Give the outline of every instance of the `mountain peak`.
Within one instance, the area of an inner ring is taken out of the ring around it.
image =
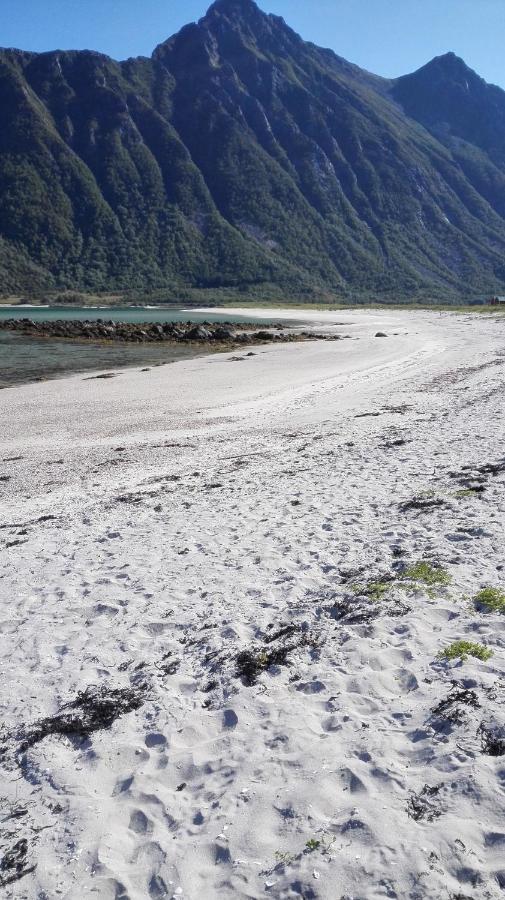
[[[436,57],[415,72],[409,75],[403,77],[407,79],[433,79],[437,81],[441,78],[455,83],[464,82],[482,82],[482,80],[466,63],[461,57],[457,56],[454,52],[451,51]]]
[[[182,61],[184,65],[209,64],[212,69],[218,68],[222,61],[236,61],[238,55],[250,52],[251,46],[257,46],[263,53],[286,56],[304,42],[285,22],[282,18],[266,13],[256,4],[255,0],[215,0],[206,13],[197,23],[186,26],[176,35],[166,41],[155,50],[154,57],[162,60],[167,67],[178,67]]]
[[[476,75],[473,71],[462,58],[457,55],[452,51],[436,57],[424,68],[436,67],[450,73],[455,74],[459,73]]]
[[[261,10],[253,0],[215,0],[199,23],[204,26],[223,19],[235,24],[243,23],[248,25],[263,22],[270,17]]]
[[[457,54],[452,51],[449,51],[444,54],[439,55],[432,60],[434,62],[449,66],[455,66],[453,65],[461,66],[461,65],[466,67],[466,64],[462,58],[457,56]]]
[[[425,126],[437,137],[452,145],[454,139],[472,144],[486,152],[502,166],[504,158],[505,110],[505,94],[500,88],[488,84],[459,57],[451,52],[435,58],[415,72],[396,80],[392,93],[407,114]],[[488,197],[492,198],[494,189],[490,188]]]
[[[253,12],[260,12],[259,8],[254,0],[216,0],[209,8],[207,12],[207,16],[214,13],[229,13],[247,15]]]

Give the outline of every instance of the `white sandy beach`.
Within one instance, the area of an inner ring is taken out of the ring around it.
[[[503,897],[505,886],[504,615],[477,610],[471,600],[483,586],[505,587],[505,473],[475,470],[504,460],[505,320],[500,316],[358,311],[310,314],[317,327],[328,326],[351,339],[260,347],[205,357],[148,370],[124,370],[105,380],[82,375],[0,391],[0,606],[1,724],[0,850],[18,856],[23,877],[8,883],[16,865],[0,872],[1,895],[18,900],[151,900],[224,900],[260,898],[319,900],[455,900]],[[133,690],[138,704],[86,739],[55,733],[21,747],[35,727],[91,687]],[[436,655],[458,639],[480,642],[494,651],[489,660],[443,661]],[[401,575],[421,561],[450,575],[450,584],[429,586]],[[246,650],[262,669],[249,685],[239,674]],[[402,509],[401,504],[418,496],[433,503],[424,509]],[[388,587],[379,598],[365,594],[372,581]],[[292,310],[271,316],[294,319]]]

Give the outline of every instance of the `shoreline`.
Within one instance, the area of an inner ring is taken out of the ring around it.
[[[504,585],[505,433],[502,423],[505,333],[502,322],[485,318],[337,310],[329,316],[354,340],[257,347],[257,355],[237,362],[232,351],[142,372],[133,368],[103,382],[76,376],[0,392],[0,483],[4,517],[0,534],[0,655],[4,685],[0,755],[5,806],[22,812],[9,822],[10,846],[26,839],[25,875],[13,888],[12,899],[62,895],[143,900],[155,890],[182,900],[312,896],[324,900],[346,897],[448,898],[475,894],[498,899],[503,826],[500,802],[502,759],[485,748],[505,744],[502,696],[505,638],[503,615],[476,607],[472,600],[483,587]],[[112,719],[86,736],[61,731],[64,714],[96,716],[102,698],[114,698]],[[439,655],[460,640],[480,643],[493,654],[486,659],[446,660]],[[83,691],[92,709],[83,713]]]
[[[247,343],[251,348],[261,343],[260,338],[272,332],[271,340],[280,341],[304,340],[304,336],[287,331],[293,320],[286,319],[286,333],[277,336],[279,325],[267,323],[263,314],[251,315],[249,321],[230,323],[226,313],[218,313],[221,318],[216,321],[216,313],[211,315],[211,322],[206,326],[196,318],[184,320],[184,314],[192,315],[186,310],[179,310],[180,318],[145,321],[127,320],[107,321],[99,319],[83,320],[72,317],[62,320],[52,318],[31,320],[5,319],[0,322],[0,353],[13,355],[13,359],[5,370],[5,383],[0,385],[0,389],[31,383],[42,382],[75,374],[94,373],[96,378],[107,369],[165,365],[186,358],[194,358],[211,353],[231,350],[244,351]],[[20,378],[18,371],[24,372],[23,365],[26,369],[25,378]],[[46,350],[48,355],[44,366],[43,356]],[[37,368],[37,354],[40,354],[40,363]],[[258,334],[249,333],[259,328]]]
[[[76,369],[70,364],[67,372],[60,373],[36,375],[25,380],[6,383],[0,387],[2,391],[30,384],[43,383],[81,376],[96,376],[105,375],[112,368],[128,371],[140,369],[144,364],[155,367],[171,364],[182,360],[176,358],[145,363],[118,361],[113,360],[105,366],[101,365]],[[307,330],[316,331],[316,327],[329,329],[327,333],[331,336],[331,329],[352,324],[353,314],[342,310],[328,311],[314,310],[309,319],[306,310],[290,310],[282,308],[272,308],[276,321],[286,321],[286,329],[291,325],[298,327],[305,325]],[[140,344],[102,340],[90,341],[71,337],[67,338],[61,337],[54,338],[50,335],[25,335],[16,331],[4,330],[4,334],[12,334],[21,340],[32,341],[52,342],[70,347],[76,345],[83,350],[92,346],[112,348],[118,351],[124,348],[127,354],[136,348],[157,347],[156,341]],[[206,315],[224,315],[248,317],[252,320],[256,319],[267,327],[265,321],[265,312],[262,308],[248,309],[243,307],[223,308],[200,307],[195,309],[180,309],[181,313],[190,313]],[[194,352],[189,358],[195,358],[229,351],[225,344],[221,347],[195,344],[190,346],[186,343],[179,345],[191,349],[201,346],[202,352]],[[361,317],[368,316],[377,321],[377,328],[384,319],[375,310],[361,311]],[[237,345],[230,349],[237,351],[244,349]],[[352,317],[340,322],[343,315]],[[161,345],[168,348],[168,342]],[[180,344],[174,343],[175,348]]]
[[[217,408],[230,402],[235,406],[252,401],[258,406],[272,395],[281,398],[292,395],[297,403],[297,391],[301,392],[300,398],[312,389],[314,380],[331,385],[348,371],[366,372],[370,369],[378,375],[383,366],[385,374],[406,356],[419,353],[416,334],[399,334],[385,340],[373,337],[381,324],[387,328],[398,320],[394,317],[386,319],[375,314],[363,315],[358,324],[335,313],[312,322],[312,328],[333,326],[351,335],[353,339],[320,345],[318,341],[280,345],[264,344],[255,348],[256,355],[248,360],[235,360],[236,350],[213,354],[206,354],[170,365],[169,396],[163,396],[167,383],[167,366],[154,366],[149,373],[142,373],[140,366],[127,367],[111,380],[89,380],[80,373],[40,382],[14,386],[1,392],[1,397],[12,396],[14,406],[21,402],[17,420],[29,419],[37,404],[46,403],[55,409],[60,418],[66,408],[70,409],[83,400],[93,410],[96,398],[100,405],[97,412],[108,420],[106,405],[110,402],[118,406],[127,428],[129,408],[135,409],[137,403],[145,404],[137,426],[142,431],[142,415],[147,423],[152,418],[156,421],[162,411],[169,416],[170,424],[177,428],[178,419],[188,411],[198,412],[202,404],[210,401],[213,406],[215,397],[222,396]],[[425,352],[430,354],[433,342],[430,330]],[[99,369],[89,375],[107,373]],[[251,383],[251,369],[254,365],[254,379]],[[347,402],[354,402],[352,393]]]

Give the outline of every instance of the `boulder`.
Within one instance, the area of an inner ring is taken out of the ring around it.
[[[218,326],[214,331],[212,336],[215,340],[226,341],[234,339],[234,334],[231,328],[223,326]]]
[[[253,333],[252,337],[256,340],[261,340],[270,341],[272,338],[272,334],[269,332],[265,330],[261,330],[254,333]]]
[[[187,339],[189,340],[208,341],[211,337],[211,332],[207,329],[200,325],[197,325],[189,330],[186,335]]]

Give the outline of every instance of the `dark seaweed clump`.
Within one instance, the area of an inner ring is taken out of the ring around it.
[[[465,719],[465,706],[477,709],[480,705],[476,692],[470,689],[459,688],[457,685],[454,685],[447,697],[443,699],[433,708],[432,712],[435,717],[456,725],[462,724]]]
[[[235,673],[242,681],[244,685],[249,686],[255,685],[260,674],[273,666],[283,666],[289,664],[289,654],[298,649],[304,647],[317,648],[318,642],[315,637],[311,637],[304,627],[294,623],[279,626],[271,625],[267,629],[275,629],[264,637],[264,645],[249,648],[242,651],[235,657]],[[277,646],[271,645],[278,641],[283,641]],[[287,638],[292,638],[291,642],[286,642]]]
[[[22,753],[50,735],[64,735],[85,738],[94,732],[111,727],[116,719],[141,707],[144,698],[141,690],[129,688],[111,689],[105,686],[99,687],[90,686],[86,690],[79,692],[75,700],[65,705],[57,715],[45,718],[28,730],[20,747]]]
[[[437,804],[437,798],[440,790],[443,785],[441,784],[437,786],[424,785],[419,794],[413,794],[410,798],[407,804],[407,812],[409,817],[417,821],[425,820],[430,822],[441,815],[442,811]]]
[[[0,886],[3,887],[9,884],[14,883],[35,870],[35,866],[31,866],[27,865],[28,844],[24,838],[17,841],[9,850],[5,852],[0,861]]]
[[[410,610],[410,606],[397,597],[387,597],[387,591],[389,585],[393,586],[393,579],[385,577],[381,582],[371,582],[363,587],[360,592],[352,596],[336,599],[329,610],[331,617],[339,623],[349,625],[361,625],[368,624],[380,616],[385,615],[393,617],[405,616]]]
[[[487,755],[497,757],[505,755],[505,737],[502,730],[484,725],[482,722],[478,732],[481,738],[482,751]]]
[[[421,496],[416,496],[411,499],[400,504],[400,510],[404,512],[412,510],[423,511],[430,511],[445,506],[445,502],[442,498]]]
[[[281,647],[269,649],[254,649],[241,651],[236,658],[236,675],[241,678],[244,685],[249,686],[255,685],[260,674],[275,665],[281,666],[287,664],[289,653],[295,649],[297,645],[287,645]]]

